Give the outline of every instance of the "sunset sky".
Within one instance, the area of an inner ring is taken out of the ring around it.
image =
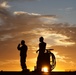
[[[53,53],[55,54],[57,63],[56,64],[55,71],[63,71],[72,70],[76,70],[76,0],[0,0],[0,70],[9,71],[21,71],[20,60],[19,51],[17,50],[17,46],[20,42],[20,41],[24,39],[28,47],[27,60],[27,65],[28,69],[33,70],[36,65],[37,57],[36,50],[38,50],[39,38],[41,36],[45,37],[44,38],[44,40],[47,44],[46,48],[52,48],[54,49]]]

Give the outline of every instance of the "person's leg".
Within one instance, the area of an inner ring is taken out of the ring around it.
[[[20,60],[20,64],[23,71],[23,59],[21,55]]]
[[[26,59],[25,56],[21,56],[21,66],[23,71],[27,69],[26,63]]]
[[[25,71],[27,69],[26,62],[26,56],[24,56],[23,60],[23,64]]]
[[[24,58],[25,57],[21,56],[21,62],[20,60],[21,63],[21,67],[23,71],[25,66],[24,64],[25,64]]]
[[[41,58],[42,57],[38,56],[37,61],[37,70],[40,71],[41,69]]]

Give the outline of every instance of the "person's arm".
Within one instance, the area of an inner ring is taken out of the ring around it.
[[[20,50],[21,49],[20,44],[18,44],[17,49]]]
[[[40,42],[39,44],[39,49],[35,52],[37,53],[40,49]]]
[[[39,50],[36,51],[36,52],[37,53]]]

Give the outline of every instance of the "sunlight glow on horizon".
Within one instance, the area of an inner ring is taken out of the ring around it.
[[[46,66],[41,68],[43,69],[40,71],[44,72],[48,72],[48,67]]]

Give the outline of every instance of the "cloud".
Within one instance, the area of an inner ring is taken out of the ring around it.
[[[56,22],[57,24],[58,19],[54,17],[41,17],[40,20],[43,21],[43,24],[54,24]]]
[[[75,8],[71,7],[66,7],[68,8],[59,9],[59,11],[61,11],[65,13],[66,14],[70,14],[73,10]]]
[[[52,24],[53,22],[57,22],[58,20],[56,16],[57,15],[43,15],[36,13],[30,13],[22,11],[16,11],[15,10],[14,15],[19,16],[23,17],[22,16],[24,17],[25,15],[25,18],[29,17],[30,22],[31,20],[30,20],[32,17],[32,21],[31,23],[34,23],[36,21],[36,24],[38,20],[38,23],[45,24]],[[34,19],[34,22],[33,21]]]
[[[51,45],[57,45],[70,46],[75,44],[76,43],[72,41],[68,41],[71,39],[75,39],[71,37],[73,37],[73,34],[75,37],[76,32],[75,34],[75,29],[71,28],[76,26],[72,25],[68,24],[70,23],[57,23],[58,19],[59,18],[55,15],[44,15],[36,13],[30,13],[23,11],[16,11],[12,13],[9,11],[7,11],[7,9],[2,8],[1,7],[0,12],[1,16],[0,14],[1,19],[0,26],[1,24],[0,32],[1,30],[0,35],[2,40],[2,36],[4,40],[5,39],[11,38],[9,37],[6,38],[6,37],[2,35],[5,34],[3,35],[8,34],[10,32],[11,35],[14,34],[13,36],[15,36],[17,33],[18,35],[15,37],[20,38],[18,37],[17,36],[18,36],[22,37],[23,35],[29,38],[28,36],[32,36],[30,37],[31,39],[29,40],[33,40],[34,37],[37,38],[40,36],[44,36],[46,38],[46,42],[49,44],[48,47],[51,43]],[[72,36],[70,36],[71,34]],[[36,42],[38,42],[37,40]],[[34,40],[35,41],[35,38]]]
[[[16,11],[12,13],[15,15],[28,15],[37,17],[50,18],[50,17],[53,18],[57,18],[57,16],[55,15],[43,15],[36,13],[30,13],[22,11]]]
[[[0,37],[0,41],[5,41],[5,40],[13,38],[13,36],[6,34],[7,35],[3,35]]]
[[[7,26],[9,26],[11,22],[12,18],[12,14],[10,12],[7,8],[11,7],[6,3],[8,2],[4,1],[0,3],[0,25],[1,27],[6,25]],[[4,28],[5,28],[6,27],[4,27]]]
[[[30,13],[22,11],[16,11],[12,14],[17,15],[31,15],[40,16],[40,14],[34,13]]]
[[[10,6],[9,7],[8,2],[4,1],[5,2],[0,3],[0,7],[5,8],[9,8]]]
[[[66,10],[64,11],[69,11],[73,10],[73,7],[69,7],[64,9]]]
[[[73,10],[73,7],[68,7],[63,9],[58,9],[60,10],[69,11]]]
[[[61,55],[59,55],[58,52],[54,51],[53,52],[56,58],[56,61],[61,62],[67,63],[67,60],[71,58]]]
[[[53,45],[70,46],[75,44],[75,42],[69,42],[69,41],[66,41],[66,39],[70,39],[70,37],[67,37],[68,36],[62,35],[62,34],[57,34],[56,33],[48,30],[46,28],[44,29],[44,28],[35,28],[35,29],[33,29],[32,31],[29,31],[25,33],[23,32],[23,34],[30,33],[30,34],[34,34],[39,36],[43,36],[45,39],[46,42],[49,44],[48,46],[50,45],[50,46],[53,46]],[[33,39],[31,40],[31,44],[34,41],[37,42],[37,40]],[[34,40],[32,41],[32,40]]]

